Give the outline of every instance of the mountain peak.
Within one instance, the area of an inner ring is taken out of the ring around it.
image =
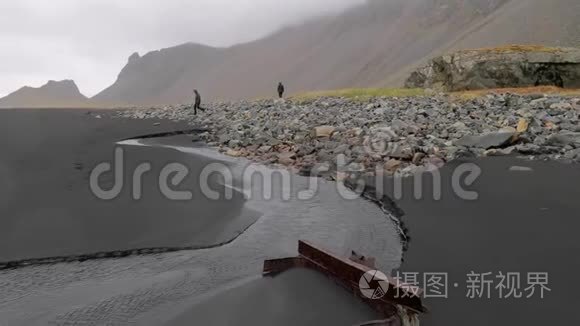
[[[82,94],[81,94],[76,84],[73,80],[66,79],[60,81],[50,80],[42,86],[37,88],[25,86],[3,98],[0,98],[0,107],[9,108],[23,108],[46,107],[60,107],[83,106],[88,99]]]
[[[236,99],[275,96],[277,82],[282,81],[287,87],[288,93],[358,87],[400,87],[411,73],[430,59],[446,53],[464,49],[494,47],[500,44],[539,44],[549,46],[577,46],[580,34],[578,13],[578,0],[368,0],[339,14],[317,18],[284,28],[259,40],[227,47],[213,47],[195,43],[186,43],[145,53],[133,53],[113,84],[95,96],[92,100],[113,105],[149,105],[190,103],[193,89],[199,89],[204,99]],[[51,89],[62,84],[63,94],[79,93],[72,81],[48,82],[45,88],[47,93],[61,93]],[[20,93],[42,92],[38,89],[23,88]]]
[[[53,88],[70,89],[72,92],[81,94],[78,88],[78,87],[74,81],[69,79],[65,79],[60,81],[50,80],[44,85],[39,88],[39,89],[48,88]]]
[[[141,58],[138,52],[135,52],[129,57],[128,62],[130,63],[136,61]]]
[[[50,85],[72,85],[76,86],[76,84],[73,80],[69,79],[66,79],[58,81],[54,80],[49,80],[45,85],[45,86]]]

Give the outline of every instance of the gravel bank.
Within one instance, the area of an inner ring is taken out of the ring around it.
[[[457,158],[515,155],[533,159],[554,159],[580,163],[580,98],[554,96],[505,94],[487,96],[467,101],[458,101],[443,95],[428,97],[390,98],[374,98],[363,101],[340,98],[322,98],[302,102],[265,100],[249,102],[232,102],[212,103],[204,114],[195,117],[188,106],[155,108],[119,112],[121,116],[142,119],[167,119],[184,121],[207,130],[196,137],[232,156],[246,157],[252,160],[268,164],[281,164],[306,174],[319,173],[331,178],[337,177],[335,172],[375,174],[378,170],[390,174],[408,175],[424,169],[438,167]]]
[[[366,100],[339,98],[321,98],[297,102],[290,100],[268,100],[212,103],[204,113],[196,117],[189,106],[153,108],[121,111],[119,116],[141,119],[164,119],[184,121],[207,131],[193,136],[193,141],[203,141],[230,156],[243,157],[260,163],[282,165],[302,175],[316,175],[331,180],[343,181],[355,190],[359,180],[371,178],[378,180],[385,176],[403,177],[442,168],[448,162],[458,159],[498,156],[515,156],[535,160],[555,160],[569,162],[580,162],[580,98],[535,94],[531,95],[495,94],[464,101],[443,94],[431,96],[398,98],[373,98]],[[410,234],[401,219],[404,214],[390,198],[371,186],[356,188],[368,199],[378,204],[387,215],[393,217],[406,252]]]

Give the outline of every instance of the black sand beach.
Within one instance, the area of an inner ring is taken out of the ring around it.
[[[438,201],[432,199],[432,185],[430,176],[425,178],[424,199],[415,201],[412,192],[413,188],[411,179],[405,182],[403,198],[397,202],[406,213],[404,219],[412,238],[401,272],[419,273],[421,285],[425,273],[448,273],[448,298],[429,298],[424,301],[431,311],[422,318],[425,325],[550,325],[579,324],[580,318],[574,312],[580,301],[577,296],[577,272],[580,268],[578,235],[580,210],[579,166],[552,162],[532,162],[509,158],[489,158],[472,162],[481,168],[482,174],[472,186],[464,186],[470,191],[475,191],[480,195],[476,201],[465,201],[456,196],[451,186],[451,176],[456,167],[465,162],[455,162],[442,169],[442,199]],[[496,278],[501,271],[504,275],[512,272],[520,274],[523,298],[501,299],[497,288],[498,282]],[[492,281],[489,300],[485,284],[480,286],[484,290],[483,298],[468,298],[468,273],[492,273],[485,278]],[[539,288],[531,299],[525,297],[530,293],[523,291],[528,286],[527,273],[548,273],[550,291],[546,291],[544,299],[540,298]],[[532,171],[509,171],[512,166],[529,167]],[[389,183],[386,187],[392,196],[393,186]]]
[[[190,128],[185,125],[153,120],[110,119],[114,111],[93,112],[68,110],[0,111],[3,150],[6,155],[2,157],[2,196],[1,261],[58,256],[76,256],[56,264],[9,267],[0,271],[0,315],[2,322],[12,325],[79,324],[118,324],[161,325],[184,320],[192,310],[198,320],[212,320],[212,310],[204,309],[206,316],[196,310],[201,298],[223,301],[223,314],[237,314],[236,298],[242,298],[258,311],[263,303],[262,289],[272,284],[281,291],[304,284],[305,288],[283,294],[280,298],[286,297],[285,312],[299,319],[324,324],[341,316],[363,320],[367,310],[347,294],[335,296],[337,290],[309,274],[274,280],[258,280],[237,291],[236,284],[247,278],[254,279],[259,276],[264,259],[294,256],[299,238],[307,240],[345,256],[353,249],[379,257],[381,266],[389,270],[399,265],[402,250],[395,229],[379,208],[364,199],[344,200],[336,193],[336,184],[320,179],[319,193],[309,200],[298,200],[295,193],[289,201],[252,199],[246,201],[237,195],[230,202],[199,200],[196,184],[200,166],[226,157],[197,155],[199,149],[185,136],[143,141],[151,146],[124,145],[126,170],[131,171],[141,162],[151,162],[154,170],[144,180],[143,200],[137,202],[131,198],[130,175],[125,175],[126,188],[116,200],[105,202],[94,197],[88,190],[88,175],[93,166],[104,161],[112,161],[115,142],[128,138]],[[189,167],[191,177],[184,181],[183,188],[194,191],[194,201],[182,203],[166,200],[159,192],[156,180],[160,167],[170,162],[181,162]],[[126,249],[161,247],[182,247],[215,246],[210,249],[181,251],[123,257]],[[311,296],[309,291],[320,294],[321,303],[304,315],[304,302],[294,300],[301,296]],[[292,186],[301,189],[309,184],[306,177],[292,176]],[[225,298],[210,299],[210,293],[234,288]],[[162,146],[192,146],[193,153]],[[331,315],[334,306],[343,306],[343,315]],[[103,183],[104,188],[113,181],[110,175]],[[262,320],[266,322],[276,318],[275,313]],[[85,255],[110,251],[107,255]]]
[[[451,187],[451,174],[462,162],[451,163],[441,171],[441,200],[432,199],[430,177],[425,178],[422,200],[413,199],[412,179],[404,180],[403,197],[396,201],[407,215],[403,218],[412,238],[401,272],[419,273],[420,278],[426,273],[448,273],[448,294],[446,299],[427,298],[425,302],[431,312],[422,318],[425,325],[538,325],[579,322],[572,311],[579,302],[575,295],[575,273],[579,268],[577,235],[580,192],[575,182],[580,176],[579,166],[550,162],[533,162],[507,158],[489,158],[472,162],[481,167],[482,175],[466,190],[477,191],[479,198],[473,201],[459,199]],[[0,272],[1,295],[0,310],[4,319],[18,324],[43,324],[48,321],[159,324],[184,324],[193,319],[228,324],[227,316],[235,316],[249,322],[272,322],[277,315],[266,313],[261,319],[246,311],[258,311],[269,303],[274,310],[280,305],[262,296],[266,288],[275,290],[267,295],[282,299],[289,315],[306,310],[299,298],[331,289],[311,275],[292,275],[272,280],[259,280],[200,302],[199,296],[258,273],[263,259],[289,256],[298,237],[322,241],[323,246],[343,254],[359,247],[365,254],[376,255],[379,250],[387,259],[396,257],[398,249],[388,240],[381,240],[386,229],[374,219],[377,210],[360,201],[339,203],[324,190],[319,198],[298,205],[270,203],[267,219],[232,245],[212,249],[162,255],[40,266]],[[188,129],[186,125],[166,121],[111,119],[114,111],[49,110],[0,111],[0,141],[2,145],[0,200],[0,262],[45,257],[79,255],[101,252],[157,247],[215,246],[235,238],[236,232],[220,232],[225,229],[242,231],[261,215],[244,207],[244,199],[239,196],[228,202],[205,201],[197,192],[195,173],[183,183],[183,187],[194,192],[195,200],[183,203],[169,202],[159,191],[156,178],[145,176],[143,199],[137,202],[131,198],[130,187],[126,187],[118,199],[108,202],[95,198],[87,186],[90,169],[100,162],[112,161],[116,141],[132,137]],[[494,278],[489,299],[467,299],[467,275],[471,273],[521,273],[521,290],[527,287],[527,272],[549,273],[549,289],[543,298],[499,299]],[[154,175],[168,162],[186,163],[191,171],[198,171],[200,166],[213,160],[206,157],[192,158],[190,154],[167,148],[124,146],[127,172],[146,160],[152,163]],[[307,323],[369,316],[355,304],[335,293],[332,300],[321,293],[321,303],[294,321]],[[186,145],[186,136],[162,139],[161,144]],[[386,193],[394,197],[392,184],[386,180]],[[529,171],[510,171],[512,166],[529,167]],[[345,308],[335,315],[330,314],[337,305]],[[247,303],[247,307],[240,310],[239,301]],[[130,175],[125,175],[125,185],[130,184]],[[212,306],[221,303],[219,313]],[[354,211],[360,212],[353,221]]]
[[[182,153],[169,149],[145,148],[124,145],[124,188],[118,197],[110,201],[99,200],[89,189],[89,176],[93,168],[104,161],[114,164],[115,142],[128,138],[155,133],[170,132],[191,128],[184,124],[154,121],[145,122],[126,119],[112,119],[113,111],[61,110],[0,110],[0,145],[2,157],[0,161],[0,263],[38,258],[69,256],[147,248],[210,247],[230,241],[259,217],[257,213],[243,208],[244,199],[241,194],[235,194],[232,200],[211,201],[201,194],[197,171],[208,162],[201,158],[194,160]],[[193,191],[193,200],[180,202],[170,201],[160,192],[157,179],[162,168],[173,161],[187,166],[191,172],[177,190]],[[132,198],[132,178],[134,169],[142,162],[151,162],[152,171],[144,175],[142,200],[137,201]],[[100,179],[103,190],[112,187],[114,180],[113,173],[106,173]]]

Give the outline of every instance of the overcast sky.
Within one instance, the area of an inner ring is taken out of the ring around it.
[[[111,84],[132,53],[137,51],[142,55],[146,52],[187,42],[195,42],[217,46],[225,46],[258,38],[274,31],[282,26],[299,22],[311,16],[334,13],[365,0],[0,0],[0,97],[5,95],[25,85],[38,87],[50,80],[74,79],[83,93],[88,96],[92,96]]]

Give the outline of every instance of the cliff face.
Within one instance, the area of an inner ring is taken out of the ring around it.
[[[192,91],[197,84],[204,83],[201,79],[210,76],[212,70],[218,66],[222,59],[223,51],[219,49],[195,44],[185,44],[178,46],[148,53],[141,58],[136,52],[130,56],[127,64],[120,73],[115,83],[94,97],[93,102],[115,104],[181,103],[187,101],[192,95]]]
[[[143,56],[132,54],[115,83],[90,100],[92,106],[179,104],[192,102],[192,89],[199,89],[204,100],[221,99],[246,99],[275,96],[278,81],[284,82],[288,94],[310,91],[358,87],[397,87],[403,85],[409,74],[432,58],[454,51],[472,48],[493,47],[505,44],[540,44],[550,46],[580,46],[580,1],[574,0],[370,0],[337,16],[314,19],[299,25],[288,27],[260,40],[227,48],[215,48],[191,43],[148,53]]]
[[[538,46],[509,46],[509,47],[462,51],[438,57],[425,66],[412,73],[406,83],[406,87],[432,88],[447,91],[456,91],[495,88],[544,86],[553,86],[571,88],[580,88],[580,49],[574,48],[549,48]]]
[[[432,58],[452,50],[518,43],[573,46],[580,42],[580,1],[573,0],[370,0],[366,4],[352,9],[336,17],[323,18],[287,28],[261,40],[228,48],[210,48],[199,45],[189,44],[150,53],[142,57],[134,55],[120,74],[116,83],[94,98],[99,101],[134,104],[177,104],[191,101],[193,88],[199,89],[205,99],[236,99],[275,96],[277,82],[284,81],[289,94],[307,91],[354,87],[401,86],[412,71]]]
[[[75,82],[71,80],[64,80],[62,81],[51,81],[39,88],[34,88],[26,86],[12,93],[5,97],[0,99],[0,108],[26,108],[67,107],[82,107],[87,105],[87,98],[81,94]]]

